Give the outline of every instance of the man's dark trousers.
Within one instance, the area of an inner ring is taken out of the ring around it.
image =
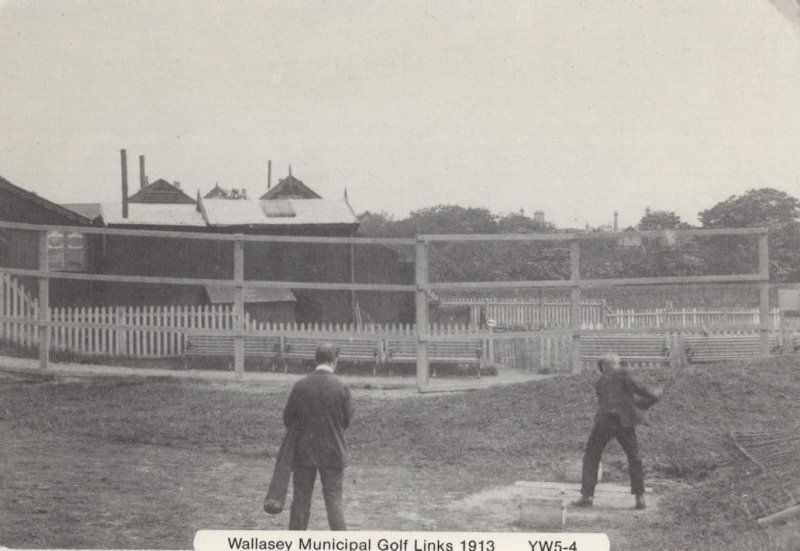
[[[605,447],[613,437],[619,442],[627,457],[631,486],[631,493],[635,495],[644,495],[644,480],[642,460],[639,455],[637,439],[634,426],[623,427],[619,415],[611,413],[599,413],[586,446],[583,463],[581,496],[593,496],[597,481],[598,469],[602,454]]]
[[[289,530],[306,530],[309,520],[312,495],[317,472],[319,472],[322,485],[322,489],[327,512],[329,526],[331,530],[346,530],[342,501],[343,489],[344,469],[338,468],[295,467],[293,471],[293,495],[290,516]]]

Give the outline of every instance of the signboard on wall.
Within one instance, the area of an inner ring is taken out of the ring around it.
[[[800,289],[794,288],[788,289],[778,289],[778,305],[781,312],[792,311],[800,311]]]

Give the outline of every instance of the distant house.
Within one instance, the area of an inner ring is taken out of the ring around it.
[[[162,179],[145,185],[124,201],[57,205],[0,178],[0,220],[76,227],[75,232],[49,233],[50,269],[98,273],[215,279],[232,277],[233,245],[228,241],[151,237],[146,232],[155,230],[290,236],[355,237],[359,223],[346,197],[325,200],[290,173],[259,199],[232,199],[220,192],[192,199],[179,186]],[[394,283],[409,283],[409,270],[395,250],[384,246],[282,242],[246,242],[245,247],[245,278],[276,281]],[[248,295],[247,310],[253,319],[265,321],[350,322],[354,318],[353,306],[357,303],[364,322],[410,322],[413,318],[413,298],[410,294],[290,289],[270,293],[266,291]],[[221,303],[228,300],[227,291],[210,291],[202,285],[162,285],[109,282],[90,282],[52,279],[50,302],[55,306],[94,305],[164,305]],[[38,267],[38,237],[33,232],[0,231],[0,257],[4,266],[30,268]],[[93,226],[143,230],[140,236],[82,234],[79,228]],[[25,282],[29,289],[35,289],[35,280]]]
[[[237,188],[229,189],[221,188],[218,183],[202,198],[207,199],[247,199],[247,194],[246,189],[235,189]]]
[[[642,240],[641,236],[633,235],[626,235],[618,239],[618,246],[621,248],[637,248],[642,247]]]
[[[172,184],[162,179],[156,181],[145,186],[127,200],[130,203],[150,203],[173,204],[194,204],[197,202],[180,189],[180,185],[176,182]]]
[[[289,166],[289,173],[287,177],[279,180],[279,183],[274,187],[268,190],[260,199],[265,200],[290,199],[321,199],[321,197],[302,182],[293,176]]]
[[[250,199],[217,186],[204,196],[193,200],[174,184],[161,180],[145,186],[127,200],[127,216],[122,202],[66,205],[97,225],[115,228],[291,236],[351,237],[357,234],[358,220],[346,197],[325,200],[291,173],[259,199]],[[245,243],[245,278],[277,281],[407,283],[409,271],[403,268],[396,252],[386,247],[337,245],[309,243]],[[99,237],[95,249],[95,267],[100,273],[210,278],[232,278],[233,248],[231,242],[149,237],[145,234],[140,237],[107,235]],[[300,322],[350,322],[353,316],[353,301],[357,301],[364,321],[411,321],[413,317],[413,300],[398,293],[351,293],[347,291],[291,290],[295,301],[267,301],[248,307],[255,319],[269,320],[293,318]],[[207,304],[212,298],[201,285],[96,284],[95,301],[104,304]]]

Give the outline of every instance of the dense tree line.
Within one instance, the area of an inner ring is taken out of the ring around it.
[[[595,239],[583,241],[581,248],[582,277],[642,277],[664,275],[728,274],[757,271],[757,237],[740,236],[691,237],[678,235],[673,231],[694,228],[673,212],[647,209],[638,224],[628,230],[661,232],[657,237],[639,236],[623,239]],[[565,279],[569,277],[569,250],[566,243],[544,241],[527,243],[482,242],[433,244],[431,250],[431,280],[479,281]],[[741,196],[734,195],[699,213],[700,228],[732,228],[765,227],[769,229],[770,271],[771,281],[800,281],[800,201],[784,192],[769,188],[749,190]],[[410,237],[421,234],[474,234],[575,232],[575,229],[559,229],[552,224],[533,219],[523,211],[500,215],[483,208],[467,208],[454,205],[440,205],[411,212],[407,218],[396,220],[386,213],[365,212],[360,217],[360,233],[365,236]],[[608,228],[586,228],[582,232],[602,232]]]

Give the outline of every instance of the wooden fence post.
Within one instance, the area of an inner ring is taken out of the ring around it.
[[[417,363],[417,384],[420,389],[427,386],[429,382],[428,344],[426,340],[429,330],[427,285],[428,287],[428,249],[427,242],[418,238],[415,247],[415,273],[416,295],[416,341]]]
[[[243,241],[238,240],[234,242],[234,280],[236,284],[234,288],[234,364],[235,379],[241,379],[244,372],[244,299],[243,292],[244,270],[244,245]]]
[[[580,243],[577,239],[570,243],[570,270],[572,287],[570,292],[571,312],[570,317],[571,339],[571,368],[573,373],[579,373],[582,368],[580,356],[581,303],[580,272]]]
[[[38,338],[40,368],[45,369],[48,367],[50,346],[50,329],[49,322],[50,318],[49,295],[49,279],[45,274],[38,278]],[[39,233],[39,270],[46,272],[49,270],[48,237],[48,231],[44,230]]]
[[[759,274],[762,279],[759,285],[759,322],[761,338],[762,354],[767,356],[770,352],[770,320],[769,297],[769,264],[768,241],[768,234],[765,233],[759,236]]]

